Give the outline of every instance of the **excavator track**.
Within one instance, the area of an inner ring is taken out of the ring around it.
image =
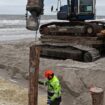
[[[96,25],[101,27],[101,29],[105,29],[105,22],[103,21],[91,21],[88,23],[96,24]]]
[[[93,48],[88,46],[78,45],[71,45],[74,47],[82,51],[83,53],[82,58],[83,56],[83,61],[88,62],[94,61],[98,59],[99,57],[100,59],[100,54],[98,50],[95,48]]]
[[[88,47],[90,46],[75,45],[68,44],[62,43],[56,43],[50,44],[52,43],[48,43],[40,45],[42,46],[41,58],[42,57],[44,57],[56,59],[71,59],[87,62],[91,62],[97,60],[99,57],[100,59],[100,54],[98,50],[94,48]]]
[[[94,36],[101,31],[104,25],[105,24],[100,22],[94,22],[96,21],[92,22],[87,22],[77,21],[73,21],[71,22],[53,22],[46,24],[42,25],[40,28],[40,33],[43,35],[56,35],[58,34],[63,35],[61,34],[65,35],[63,34],[68,35],[78,35],[80,36],[86,34],[84,35],[90,36]],[[99,23],[100,23],[102,24],[100,25]]]

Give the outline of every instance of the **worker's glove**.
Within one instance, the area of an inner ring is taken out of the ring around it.
[[[48,98],[47,103],[49,105],[50,105],[52,101],[49,99]]]
[[[45,85],[43,84],[45,83],[40,80],[38,80],[38,83],[41,85]]]

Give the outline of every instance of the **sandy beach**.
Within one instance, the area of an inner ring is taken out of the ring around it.
[[[68,105],[68,103],[72,103],[69,105],[91,105],[91,99],[89,91],[88,93],[89,86],[93,86],[91,85],[102,87],[104,90],[105,88],[105,58],[102,58],[94,62],[89,63],[85,63],[71,60],[72,59],[62,60],[56,60],[50,59],[40,58],[40,66],[39,79],[44,79],[43,74],[44,70],[49,68],[50,69],[54,70],[55,74],[58,76],[61,81],[62,86],[63,90],[62,97],[63,95],[62,104],[63,105]],[[33,44],[35,40],[33,39],[25,39],[21,40],[5,42],[0,42],[0,105],[28,105],[28,81],[29,61],[29,47]],[[39,86],[38,97],[38,105],[46,105],[46,99],[47,101],[46,94],[46,88],[41,86]]]
[[[29,59],[29,47],[32,42],[34,42],[34,39],[27,39],[22,40],[13,41],[5,42],[0,42],[0,74],[0,105],[28,105],[28,82],[29,84],[27,77],[28,77]],[[41,102],[38,99],[38,103],[41,105],[45,105],[41,103],[45,103],[46,104],[46,94],[43,92],[39,91],[39,95],[38,95]]]

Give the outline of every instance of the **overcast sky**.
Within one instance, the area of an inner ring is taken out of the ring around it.
[[[25,8],[27,1],[28,0],[0,0],[0,14],[23,14],[24,16],[25,12]],[[96,0],[96,6],[97,14],[99,14],[102,15],[100,14],[104,15],[105,13],[105,0]],[[45,14],[49,14],[50,12],[50,8],[53,4],[54,5],[56,9],[57,3],[58,0],[44,0],[45,8],[44,6]],[[62,0],[63,4],[66,0]]]

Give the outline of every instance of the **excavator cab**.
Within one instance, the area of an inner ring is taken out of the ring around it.
[[[57,18],[60,20],[70,20],[70,21],[74,20],[78,21],[91,20],[95,18],[95,0],[68,0],[67,5],[61,6],[60,9],[57,14]]]

